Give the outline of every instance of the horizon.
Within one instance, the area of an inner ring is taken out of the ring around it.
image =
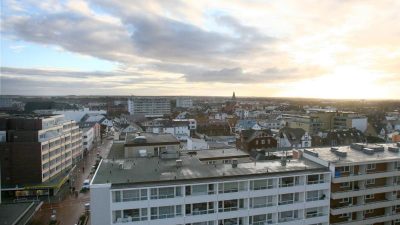
[[[237,1],[168,2],[150,1],[138,1],[133,4],[124,1],[78,0],[56,1],[47,0],[39,2],[6,0],[2,7],[0,95],[35,95],[39,96],[60,95],[151,95],[226,96],[226,90],[235,90],[245,97],[340,99],[355,99],[396,100],[400,94],[400,49],[399,28],[396,21],[400,21],[400,1],[361,2],[353,1],[340,2],[334,1],[319,2],[309,1],[300,2],[286,1],[257,2]]]

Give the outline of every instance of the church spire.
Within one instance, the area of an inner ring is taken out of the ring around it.
[[[233,91],[232,100],[235,100],[236,99],[235,92],[234,93]]]

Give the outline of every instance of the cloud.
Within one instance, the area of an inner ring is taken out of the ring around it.
[[[195,85],[200,90],[209,90],[207,84],[224,85],[228,87],[235,85],[280,85],[287,83],[302,85],[302,81],[311,81],[315,78],[332,75],[340,67],[353,66],[362,71],[370,71],[367,76],[378,76],[371,71],[378,70],[388,77],[396,77],[398,66],[399,26],[394,22],[400,19],[399,2],[387,0],[379,1],[323,1],[307,0],[302,2],[284,1],[190,1],[155,1],[149,0],[132,2],[121,0],[68,0],[64,1],[48,0],[37,1],[27,0],[23,2],[8,0],[2,15],[1,37],[25,42],[28,48],[30,42],[45,46],[54,46],[63,50],[115,62],[120,65],[115,71],[109,72],[96,71],[88,72],[34,68],[13,68],[4,64],[2,70],[11,86],[11,80],[24,80],[45,79],[50,87],[54,87],[52,79],[56,77],[66,82],[90,82],[91,86],[108,87],[127,88],[133,82],[138,90],[143,91],[153,83],[157,90],[164,92],[174,83],[184,90],[190,91],[190,85]],[[48,66],[57,69],[57,64]],[[309,89],[316,89],[311,84]]]

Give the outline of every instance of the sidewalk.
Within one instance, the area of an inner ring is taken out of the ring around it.
[[[74,194],[70,192],[70,187],[75,187],[75,190],[80,191],[84,180],[89,178],[91,167],[96,163],[97,153],[98,151],[102,157],[106,156],[111,148],[112,140],[104,140],[104,143],[93,149],[76,165],[76,168],[70,179],[72,183],[66,183],[60,192],[50,201],[45,201],[39,212],[38,212],[33,220],[33,225],[46,225],[49,223],[52,212],[55,211],[56,217],[60,222],[60,225],[72,225],[76,223],[79,217],[84,211],[84,204],[90,202],[90,192],[80,193],[76,198]]]

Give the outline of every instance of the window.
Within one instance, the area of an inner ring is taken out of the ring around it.
[[[375,170],[376,168],[376,164],[367,164],[367,170]]]
[[[342,182],[344,183],[340,183],[340,188],[350,188],[351,186],[350,182]]]
[[[298,218],[298,211],[296,210],[294,211],[290,211],[280,212],[279,215],[279,222],[284,222],[294,220]]]
[[[260,180],[251,180],[250,183],[250,189],[253,190],[257,190],[268,189],[273,188],[273,180],[271,179],[264,179]]]
[[[308,175],[307,178],[307,184],[314,184],[323,183],[324,181],[324,175],[322,174],[315,174],[313,175]]]
[[[369,194],[371,195],[365,195],[365,199],[374,199],[374,194]]]
[[[367,185],[371,185],[375,184],[375,179],[367,179],[366,182]]]
[[[223,164],[231,164],[232,162],[233,161],[229,159],[225,159],[224,161],[223,159]]]
[[[350,198],[344,198],[340,199],[339,203],[344,204],[346,204],[351,203],[352,199]]]
[[[265,140],[264,139],[260,141],[262,142],[260,143],[265,144]]]
[[[349,172],[350,172],[350,166],[342,166],[344,167],[339,167],[338,170],[344,173]]]
[[[295,202],[299,201],[299,193],[290,193],[286,194],[283,194],[279,195],[279,205],[293,204]]]
[[[112,198],[113,202],[121,202],[121,191],[113,191],[112,194]]]
[[[374,213],[374,209],[368,209],[370,210],[365,210],[365,212],[363,213],[367,214]]]
[[[342,213],[344,214],[339,214],[339,218],[350,218],[351,214],[352,213]]]

